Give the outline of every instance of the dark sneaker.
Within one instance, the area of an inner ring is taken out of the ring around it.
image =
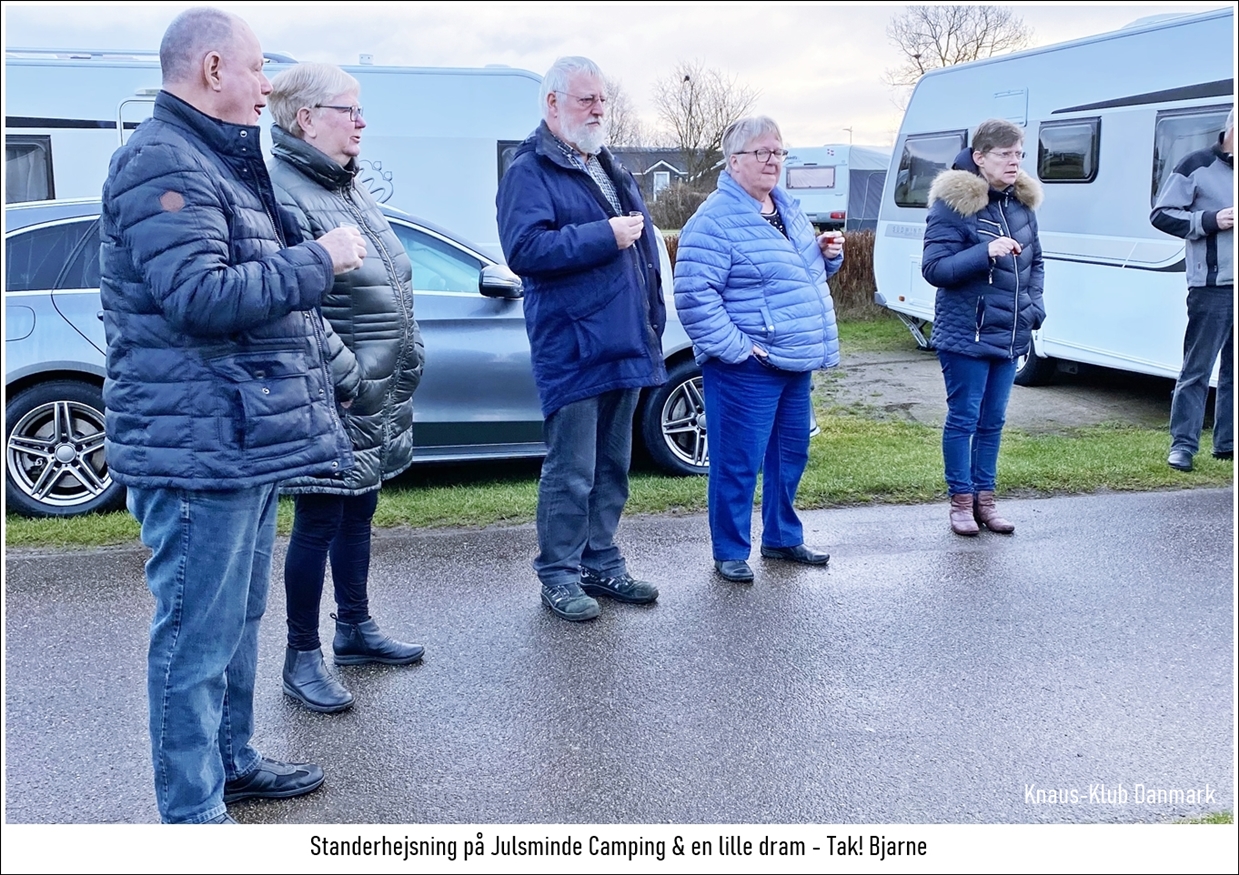
[[[600,612],[597,601],[586,594],[578,583],[570,583],[553,586],[542,585],[541,600],[557,615],[569,621],[584,621],[596,618]]]
[[[588,569],[581,568],[581,589],[590,596],[609,598],[623,603],[634,604],[648,604],[657,600],[659,593],[657,587],[648,582],[635,579],[627,572],[619,576],[606,578]]]
[[[257,768],[247,775],[224,784],[223,802],[227,804],[250,798],[290,798],[308,793],[318,788],[324,782],[324,773],[320,767],[311,763],[285,763],[262,756]]]
[[[1182,471],[1189,472],[1193,470],[1193,461],[1192,454],[1185,450],[1178,449],[1170,451],[1167,461],[1168,465],[1172,468]]]

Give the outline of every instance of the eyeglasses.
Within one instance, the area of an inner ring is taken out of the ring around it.
[[[768,163],[772,158],[776,158],[781,161],[788,156],[789,151],[785,149],[771,150],[763,148],[747,151],[740,151],[732,154],[750,154],[754,155],[757,161],[764,164]]]
[[[363,117],[363,108],[360,106],[348,106],[332,105],[316,104],[315,108],[326,108],[348,113],[351,121],[355,123]]]
[[[991,154],[996,156],[1003,161],[1009,162],[1014,159],[1021,161],[1026,157],[1026,152],[1022,151],[1009,150],[999,151],[991,150],[985,154]]]
[[[602,95],[595,95],[583,96],[573,95],[564,91],[557,91],[556,93],[574,98],[581,109],[590,109],[597,104],[605,108],[608,98]]]

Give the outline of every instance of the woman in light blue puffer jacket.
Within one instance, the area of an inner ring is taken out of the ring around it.
[[[725,167],[716,190],[689,221],[680,236],[675,273],[675,304],[702,368],[710,440],[709,518],[716,571],[727,580],[750,583],[751,515],[758,471],[764,471],[762,557],[815,565],[826,565],[828,554],[808,548],[792,502],[807,462],[811,412],[811,371],[839,364],[838,334],[828,280],[842,265],[843,236],[829,232],[818,238],[797,202],[778,186],[785,151],[777,124],[765,116],[733,121],[723,136]]]

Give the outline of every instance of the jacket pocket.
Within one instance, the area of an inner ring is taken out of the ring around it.
[[[307,377],[298,375],[238,384],[237,388],[244,420],[242,448],[257,449],[305,439],[310,433],[310,418],[311,404]]]
[[[771,312],[768,305],[763,304],[760,309],[760,314],[762,319],[761,332],[761,336],[768,344],[773,342],[775,338],[775,323]]]
[[[585,306],[569,309],[572,330],[576,340],[581,364],[590,365],[647,355],[647,339],[648,329],[642,314],[643,304],[625,278],[621,276],[603,296],[589,300]]]
[[[228,417],[220,420],[221,438],[225,444],[243,449],[256,449],[275,446],[306,439],[312,434],[310,380],[305,370],[295,365],[305,362],[303,357],[290,350],[225,356],[210,362],[213,372],[228,384],[231,411]]]

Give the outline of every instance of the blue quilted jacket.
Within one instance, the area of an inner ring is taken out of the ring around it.
[[[604,148],[598,158],[613,180],[623,212],[640,210],[645,217],[645,232],[634,245],[620,251],[608,220],[616,214],[592,177],[564,154],[544,121],[518,148],[516,157],[500,182],[497,197],[497,218],[502,247],[509,266],[524,282],[526,330],[530,341],[533,374],[544,418],[565,405],[610,391],[660,385],[666,381],[661,344],[666,314],[654,227],[632,176]]]
[[[974,357],[1013,359],[1029,351],[1032,331],[1040,327],[1046,316],[1043,303],[1044,268],[1035,212],[1042,199],[1041,185],[1021,169],[1014,185],[1003,191],[993,189],[977,170],[969,149],[959,154],[952,168],[937,175],[931,187],[922,261],[923,278],[937,289],[931,343],[938,349]],[[992,260],[988,253],[989,242],[1004,235],[1018,241],[1021,253]]]
[[[797,202],[776,186],[771,195],[789,235],[785,237],[760,215],[761,205],[725,171],[720,174],[718,186],[686,224],[678,242],[675,275],[675,303],[680,319],[694,346],[698,363],[714,358],[733,365],[748,359],[755,344],[768,351],[770,363],[785,370],[801,372],[836,366],[839,362],[838,333],[832,297],[826,280],[842,266],[843,256],[826,262],[821,253],[813,229]]]
[[[324,328],[317,308],[334,281],[328,252],[315,242],[302,242],[295,223],[280,211],[260,151],[259,128],[219,122],[166,92],[159,92],[153,114],[113,156],[102,198],[101,295],[108,346],[105,383],[106,449],[110,471],[118,481],[136,487],[223,491],[249,488],[299,475],[336,472],[352,466],[351,447],[335,411],[334,389],[324,354]]]

